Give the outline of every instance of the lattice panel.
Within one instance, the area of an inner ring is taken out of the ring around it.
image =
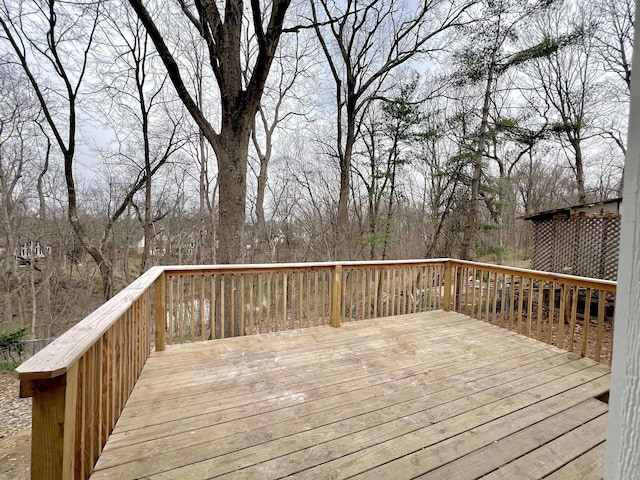
[[[591,217],[561,218],[545,220],[535,223],[535,236],[536,242],[533,263],[534,269],[560,273],[567,268],[571,268],[574,275],[612,280],[616,280],[620,234],[620,216],[615,217]]]
[[[532,264],[532,268],[539,270],[553,271],[554,254],[555,222],[549,221],[543,222],[535,222],[535,245],[534,256]]]

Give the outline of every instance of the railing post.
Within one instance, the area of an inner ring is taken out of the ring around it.
[[[21,397],[32,396],[32,435],[31,458],[31,479],[65,480],[75,477],[74,466],[76,451],[76,414],[78,378],[78,367],[77,363],[65,373],[50,379],[28,380],[21,383]]]
[[[336,265],[333,272],[333,277],[331,287],[331,310],[330,322],[332,327],[340,327],[341,319],[340,320],[341,304],[341,293],[342,265]]]
[[[164,271],[155,281],[155,351],[163,351],[165,348],[165,334],[166,312],[166,279]]]
[[[452,276],[452,265],[450,260],[447,260],[445,264],[444,289],[444,296],[443,303],[444,301],[443,309],[446,313],[450,311],[451,298]]]

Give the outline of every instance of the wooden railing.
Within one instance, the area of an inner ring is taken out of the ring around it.
[[[128,398],[151,351],[152,287],[163,269],[155,266],[75,326],[17,368],[20,381],[20,397],[33,397],[32,412],[32,434],[31,479],[84,479],[88,478]]]
[[[343,322],[443,308],[443,291],[445,262],[441,260],[415,260],[400,262],[360,262],[200,267],[166,267],[158,292],[159,298],[164,298],[165,311],[157,311],[157,332],[165,331],[164,337],[156,340],[168,344],[269,332],[330,324],[337,326]]]
[[[451,309],[517,332],[573,352],[607,363],[611,363],[613,321],[615,305],[616,282],[470,262],[451,260],[449,264],[452,270],[451,295]]]
[[[254,265],[153,267],[125,289],[18,368],[21,397],[33,397],[32,479],[53,479],[88,478],[152,350],[165,350],[165,345],[324,325],[339,327],[341,323],[439,309],[457,311],[599,360],[610,360],[610,344],[605,333],[611,329],[616,285],[611,282],[447,259],[397,261]]]

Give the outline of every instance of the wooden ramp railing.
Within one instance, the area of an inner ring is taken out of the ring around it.
[[[439,309],[457,311],[599,360],[610,360],[610,345],[603,342],[606,330],[611,328],[616,284],[611,282],[447,259],[394,261],[251,265],[153,267],[129,286],[17,369],[22,397],[33,397],[32,479],[84,479],[88,478],[152,350],[164,351],[165,345],[324,325],[339,327],[341,323]]]

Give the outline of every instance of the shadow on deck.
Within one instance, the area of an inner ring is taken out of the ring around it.
[[[224,478],[269,479],[288,477],[315,479],[330,478],[456,479],[495,478],[556,478],[602,478],[608,405],[595,399],[609,391],[609,368],[584,357],[453,312],[434,311],[343,324],[339,329],[326,326],[181,345],[168,345],[164,351],[152,352],[95,467],[91,479],[173,478],[177,479]]]

